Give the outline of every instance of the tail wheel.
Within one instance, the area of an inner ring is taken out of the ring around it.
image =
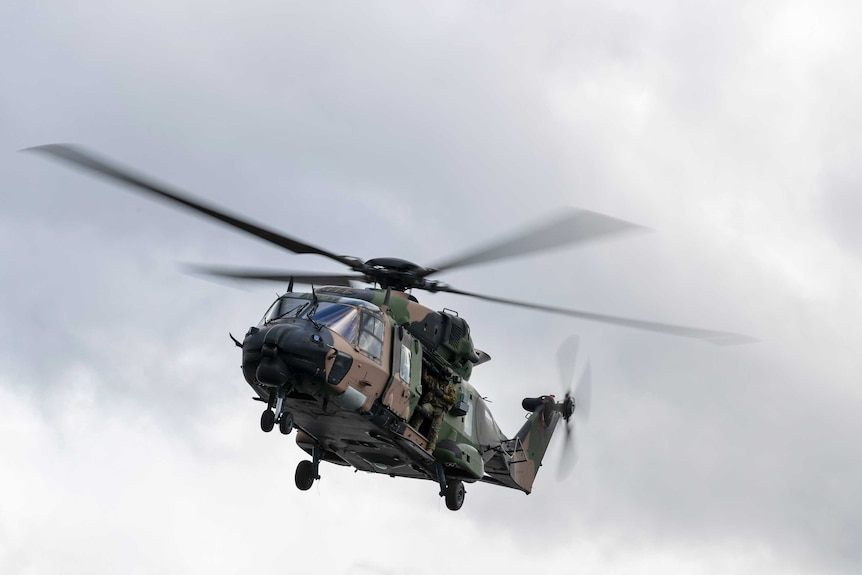
[[[455,511],[459,510],[462,506],[464,502],[466,491],[462,481],[458,480],[452,480],[447,483],[445,497],[446,505],[448,509]]]

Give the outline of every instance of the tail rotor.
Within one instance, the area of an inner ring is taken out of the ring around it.
[[[565,339],[561,344],[557,353],[558,368],[562,387],[565,392],[564,400],[558,404],[560,412],[565,422],[565,433],[558,473],[558,479],[565,479],[573,470],[577,461],[578,453],[574,418],[582,423],[588,421],[591,403],[592,385],[591,368],[589,362],[581,369],[575,384],[579,338],[573,335]]]

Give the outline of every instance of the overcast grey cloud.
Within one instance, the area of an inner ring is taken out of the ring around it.
[[[858,152],[862,147],[860,8],[850,2],[456,3],[148,2],[12,2],[0,4],[0,174],[0,270],[5,291],[0,310],[0,570],[4,573],[227,572],[280,569],[342,573],[436,573],[423,540],[457,537],[459,570],[577,570],[587,573],[857,573],[862,565],[862,458],[858,449],[862,336]],[[502,430],[512,433],[522,424],[521,397],[558,391],[554,353],[562,338],[577,332],[594,376],[592,420],[579,428],[580,461],[569,481],[557,483],[550,462],[529,497],[486,485],[469,486],[465,507],[455,515],[444,508],[433,485],[329,469],[309,493],[294,490],[292,476],[301,455],[292,438],[262,434],[228,331],[240,334],[260,317],[276,290],[273,286],[230,287],[181,274],[176,263],[194,262],[334,271],[330,262],[290,254],[33,155],[15,153],[28,146],[75,141],[265,224],[339,253],[361,257],[398,256],[429,265],[570,206],[591,209],[649,227],[655,232],[453,272],[442,279],[464,290],[595,311],[751,334],[762,343],[729,349],[438,294],[418,295],[432,307],[457,309],[470,323],[475,342],[495,359],[475,370],[473,381],[490,399]]]

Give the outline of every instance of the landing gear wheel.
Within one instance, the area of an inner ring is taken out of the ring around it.
[[[294,419],[292,413],[288,412],[283,413],[279,422],[279,430],[281,434],[285,435],[289,435],[293,431],[294,427]]]
[[[262,431],[266,432],[270,432],[274,428],[275,420],[275,414],[272,410],[268,409],[262,413],[261,417],[260,424]]]
[[[455,511],[459,510],[462,506],[464,502],[466,492],[462,481],[458,480],[452,480],[447,483],[445,497],[446,505],[448,509]]]
[[[317,478],[314,469],[313,461],[303,460],[297,466],[295,474],[295,481],[297,488],[304,491],[310,489],[314,482]]]

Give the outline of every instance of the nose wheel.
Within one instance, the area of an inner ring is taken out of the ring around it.
[[[275,397],[270,396],[269,405],[267,409],[262,413],[260,423],[262,431],[269,432],[273,430],[276,423],[279,423],[279,431],[286,436],[294,430],[294,420],[293,415],[289,412],[284,411],[284,401],[287,394],[287,389],[280,388]]]
[[[267,432],[267,433],[273,430],[277,422],[278,424],[280,433],[284,435],[289,435],[294,430],[295,424],[293,415],[289,412],[282,413],[280,417],[277,418],[274,411],[267,409],[261,415],[260,424],[262,431]]]

